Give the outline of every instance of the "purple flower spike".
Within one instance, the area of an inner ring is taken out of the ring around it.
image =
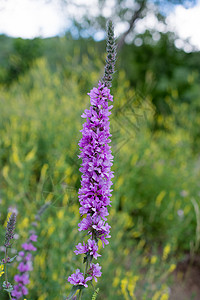
[[[116,57],[116,49],[114,35],[114,29],[111,19],[107,25],[107,56],[104,76],[99,83],[97,88],[95,87],[89,92],[91,107],[85,110],[81,117],[85,119],[82,131],[82,137],[79,143],[80,153],[78,157],[82,159],[80,170],[82,174],[81,179],[81,186],[79,190],[80,215],[84,216],[78,225],[78,231],[86,231],[85,235],[90,237],[87,242],[80,243],[76,246],[75,255],[84,254],[85,271],[83,275],[78,268],[75,273],[68,277],[68,281],[74,285],[82,285],[87,287],[86,282],[94,279],[97,283],[97,277],[101,276],[101,268],[98,263],[96,264],[91,263],[93,258],[96,259],[101,255],[97,253],[98,249],[98,242],[101,241],[103,247],[109,243],[110,233],[110,227],[107,222],[108,208],[111,204],[110,198],[112,195],[112,179],[114,176],[111,167],[113,164],[113,158],[110,144],[111,140],[109,116],[111,115],[111,110],[113,106],[109,105],[109,101],[113,102],[113,98],[108,87],[111,87],[112,76],[114,73],[114,68]],[[81,290],[80,295],[79,299],[81,299]]]
[[[110,142],[109,121],[110,109],[113,107],[108,105],[108,100],[113,101],[113,98],[110,94],[110,90],[100,82],[98,88],[93,88],[89,94],[91,101],[91,106],[89,110],[86,110],[82,117],[87,119],[83,126],[82,133],[83,136],[79,144],[81,151],[79,157],[82,158],[82,162],[80,170],[83,174],[82,176],[81,187],[79,191],[79,200],[81,205],[80,210],[80,214],[87,214],[87,217],[82,219],[82,220],[79,224],[79,231],[87,230],[94,235],[92,236],[100,239],[102,235],[103,241],[110,237],[109,232],[109,226],[104,223],[108,214],[107,206],[110,205],[111,188],[113,175],[111,169],[113,158],[109,144]]]
[[[112,184],[113,173],[111,169],[113,158],[109,144],[111,135],[109,131],[109,119],[111,106],[109,106],[109,101],[113,101],[113,97],[110,93],[109,89],[99,82],[98,88],[93,88],[89,94],[91,103],[90,110],[86,109],[82,116],[86,121],[83,126],[82,133],[82,138],[79,143],[80,149],[80,153],[79,158],[81,158],[82,162],[80,170],[82,173],[81,187],[79,190],[80,214],[85,216],[78,225],[80,231],[87,231],[90,237],[87,242],[79,243],[76,247],[75,254],[85,254],[86,259],[89,256],[96,259],[101,255],[97,253],[98,249],[98,241],[101,240],[104,248],[104,245],[109,243],[107,239],[110,238],[110,227],[106,221],[109,214],[107,207],[111,205],[110,199],[112,190],[111,188]],[[87,280],[97,280],[101,275],[99,264],[91,264],[89,273],[91,276],[87,277]],[[77,272],[69,277],[68,281],[73,284],[81,284],[77,281],[85,282],[81,274],[77,269]]]
[[[18,261],[20,261],[18,267],[20,274],[15,275],[14,278],[16,284],[15,284],[11,293],[12,297],[13,300],[19,299],[28,294],[28,290],[26,286],[29,282],[29,272],[33,270],[32,265],[32,253],[29,252],[31,251],[35,251],[38,249],[37,248],[33,246],[32,242],[36,242],[37,240],[37,235],[33,234],[32,233],[26,243],[22,244],[23,251],[18,252]]]

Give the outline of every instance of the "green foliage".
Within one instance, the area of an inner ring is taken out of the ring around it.
[[[17,80],[19,76],[27,71],[31,67],[34,60],[39,57],[42,53],[41,43],[41,39],[37,38],[30,40],[25,40],[20,38],[16,39],[11,39],[4,36],[0,36],[0,40],[5,44],[2,48],[3,52],[1,54],[0,61],[4,60],[4,62],[0,69],[0,83],[2,84],[10,85],[13,81]]]
[[[191,103],[192,99],[198,94],[194,95],[195,91],[199,93],[198,83],[199,79],[199,70],[200,66],[199,61],[199,52],[190,53],[186,53],[182,50],[177,49],[174,44],[176,38],[173,33],[168,33],[166,34],[155,32],[146,31],[144,34],[136,35],[134,42],[136,44],[126,45],[122,50],[119,62],[118,69],[124,69],[132,86],[143,92],[143,94],[151,98],[156,110],[156,115],[164,115],[173,113],[168,103],[168,98],[173,97],[174,102],[180,103],[184,102]],[[157,37],[158,41],[154,41],[153,37]],[[139,41],[140,46],[136,46]]]
[[[112,201],[109,220],[112,227],[110,244],[106,246],[99,260],[103,273],[94,289],[101,288],[97,299],[168,299],[173,278],[172,274],[180,257],[185,253],[189,253],[193,244],[192,251],[198,251],[197,221],[198,215],[199,184],[198,180],[200,171],[198,155],[200,143],[198,129],[200,124],[198,75],[192,69],[195,59],[195,54],[190,57],[191,68],[187,68],[187,80],[188,87],[182,94],[171,88],[163,91],[170,113],[157,114],[156,105],[152,99],[153,93],[148,85],[150,79],[154,82],[153,77],[144,73],[144,62],[148,64],[145,68],[155,71],[156,66],[150,67],[146,59],[138,61],[138,81],[141,89],[133,88],[132,74],[137,68],[135,58],[129,62],[133,69],[129,72],[119,71],[113,83],[114,105],[111,121],[112,145],[115,160],[113,168],[115,172]],[[37,231],[39,237],[29,289],[28,299],[49,300],[60,300],[69,295],[71,287],[66,278],[80,265],[80,258],[73,253],[75,246],[83,238],[77,229],[80,218],[77,192],[80,185],[79,161],[77,157],[82,121],[80,117],[84,109],[89,106],[87,93],[98,81],[100,72],[103,68],[104,58],[97,49],[85,41],[69,42],[66,46],[66,37],[46,40],[50,48],[55,40],[61,55],[46,48],[46,56],[37,60],[32,67],[8,87],[0,86],[0,191],[1,229],[10,206],[18,208],[16,232],[20,235],[13,245],[14,252],[20,250],[20,245],[26,240],[30,225],[39,208],[45,203],[51,203],[41,217]],[[181,59],[180,66],[171,66],[173,77],[171,83],[174,89],[179,79],[181,83],[186,79],[181,78]],[[83,291],[83,299],[91,299],[94,292],[91,287]],[[16,259],[9,269],[11,280],[16,272]],[[157,86],[162,85],[165,71],[159,68],[160,82],[156,82]],[[138,47],[137,57],[147,56]],[[150,78],[142,85],[142,75]],[[152,131],[156,117],[157,129]],[[6,295],[1,294],[1,299],[6,299]],[[81,51],[79,42],[83,45]]]

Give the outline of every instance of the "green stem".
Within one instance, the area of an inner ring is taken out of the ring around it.
[[[81,300],[82,296],[82,291],[84,290],[80,289],[82,290],[79,290],[78,300]]]
[[[9,298],[11,300],[12,300],[10,292],[8,292]]]
[[[86,261],[85,271],[84,269],[84,279],[86,276],[86,274],[88,270],[88,264],[89,266],[88,262],[88,258]]]
[[[6,246],[5,257],[5,266],[4,264],[5,278],[6,284],[8,284],[8,280],[7,269],[7,253],[8,255],[7,251],[8,253],[8,249]],[[12,298],[10,292],[8,292],[9,298],[11,300],[12,300]]]
[[[6,246],[5,255],[5,263],[4,267],[5,273],[5,277],[6,285],[8,283],[7,272],[7,248]]]
[[[89,262],[88,264],[88,260],[87,258],[84,272],[84,277],[85,279],[88,270]],[[81,300],[83,292],[82,288],[81,290],[80,288],[78,296],[78,300]]]

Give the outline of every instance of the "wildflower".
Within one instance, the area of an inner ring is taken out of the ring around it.
[[[89,254],[95,258],[96,260],[98,256],[102,256],[97,253],[98,247],[95,241],[90,239],[88,241],[88,248]]]
[[[169,295],[165,293],[165,294],[162,295],[160,299],[161,300],[168,300],[169,299]]]
[[[86,119],[82,131],[82,137],[79,143],[80,151],[79,157],[83,160],[79,171],[82,173],[81,180],[81,187],[78,192],[79,196],[80,208],[79,210],[81,215],[86,215],[78,225],[78,231],[86,231],[89,238],[87,242],[79,243],[76,247],[75,254],[85,254],[84,262],[86,263],[84,276],[78,268],[75,273],[68,277],[68,281],[74,285],[82,285],[87,287],[86,281],[94,279],[97,283],[97,277],[101,276],[101,268],[98,263],[96,264],[91,263],[93,258],[97,259],[100,255],[97,253],[98,249],[98,241],[101,240],[103,247],[109,243],[108,240],[110,237],[110,227],[107,221],[108,211],[107,207],[111,205],[110,197],[112,196],[111,192],[112,180],[114,176],[111,167],[113,163],[113,158],[110,145],[111,139],[109,117],[113,106],[108,103],[113,101],[113,97],[107,87],[111,87],[112,76],[114,69],[116,50],[113,25],[109,20],[107,27],[107,57],[104,76],[99,83],[97,88],[95,87],[89,92],[91,106],[83,113],[81,117]],[[79,299],[81,299],[81,289]]]
[[[22,243],[22,248],[27,251],[36,251],[37,250],[33,245],[32,243],[24,243],[23,245]]]
[[[0,278],[4,273],[4,266],[2,265],[0,265]]]
[[[168,271],[169,272],[171,273],[172,272],[176,269],[176,265],[175,264],[171,264]]]
[[[18,210],[16,206],[10,206],[8,209],[9,214],[10,213],[14,213],[17,217],[18,213]]]
[[[101,274],[101,270],[100,272],[101,268],[98,263],[96,264],[92,263],[91,265],[90,263],[90,268],[88,272],[86,273],[90,275],[91,276],[87,278],[90,278],[90,280],[94,278],[94,279],[97,283],[97,278],[95,277],[100,277],[102,273]]]
[[[157,257],[156,256],[152,256],[151,258],[151,262],[150,260],[151,264],[155,264],[157,261]]]
[[[113,98],[110,94],[109,90],[100,82],[98,88],[94,88],[89,94],[91,98],[91,106],[90,110],[85,110],[85,112],[82,116],[87,119],[83,127],[82,134],[83,136],[79,144],[81,151],[80,158],[82,158],[82,164],[80,170],[83,173],[82,178],[81,187],[79,191],[79,200],[81,205],[80,212],[82,214],[87,214],[87,217],[82,219],[82,220],[78,225],[80,231],[88,230],[88,233],[93,236],[94,240],[99,238],[106,244],[109,242],[105,240],[110,237],[110,226],[105,221],[108,214],[107,208],[106,206],[110,205],[111,187],[112,183],[113,173],[110,169],[112,165],[113,157],[111,153],[111,148],[109,145],[110,141],[109,137],[111,136],[109,132],[109,117],[112,106],[108,106],[108,100],[113,101]]]
[[[7,227],[8,222],[12,214],[12,212],[8,212],[7,217],[4,223],[4,227]]]
[[[127,278],[125,278],[121,280],[121,291],[125,299],[126,300],[129,298],[128,295],[127,288],[128,282]]]
[[[18,270],[23,273],[24,272],[30,271],[31,267],[30,265],[25,263],[21,262],[18,267]]]
[[[20,282],[24,284],[24,285],[29,283],[29,278],[28,274],[22,274],[21,276],[17,274],[17,275],[14,276],[14,280],[17,282]]]
[[[29,238],[30,241],[32,241],[36,242],[37,240],[37,235],[33,234],[31,234],[31,236]]]
[[[14,237],[14,233],[16,222],[16,214],[10,212],[8,215],[6,223],[5,244],[4,242],[5,257],[2,259],[2,263],[4,264],[4,270],[5,271],[1,270],[1,276],[4,272],[5,276],[5,280],[2,285],[4,290],[8,293],[10,300],[11,298],[10,292],[13,288],[11,284],[8,280],[7,267],[7,263],[13,262],[12,261],[16,258],[14,257],[11,259],[8,255],[8,249],[12,246],[11,242]]]
[[[163,255],[162,259],[165,260],[167,259],[169,254],[171,250],[171,248],[170,244],[168,244],[164,247],[163,251]]]
[[[94,88],[89,94],[91,99],[91,106],[90,110],[86,110],[82,117],[87,118],[82,130],[81,129],[83,137],[79,143],[81,150],[79,157],[82,158],[82,164],[80,170],[83,174],[82,176],[81,187],[79,190],[79,200],[81,205],[80,210],[80,214],[88,214],[78,225],[79,227],[78,231],[87,231],[90,236],[87,243],[83,242],[83,246],[80,242],[76,247],[75,254],[87,253],[96,259],[100,256],[97,252],[98,248],[97,242],[99,238],[103,244],[108,244],[108,238],[110,238],[110,227],[106,221],[108,214],[107,206],[110,205],[111,188],[113,175],[111,169],[113,158],[109,144],[110,142],[109,121],[110,109],[113,107],[108,105],[108,100],[113,101],[113,97],[110,95],[110,91],[103,84],[99,82],[98,88]]]
[[[18,254],[18,255],[23,257],[25,253],[23,252],[25,251],[20,251]]]
[[[84,277],[83,272],[82,274],[78,268],[76,271],[76,273],[75,273],[70,276],[69,276],[68,280],[71,284],[76,285],[82,285],[86,287],[87,287],[89,286],[85,283],[89,280],[91,279],[88,278],[84,279]]]
[[[86,244],[83,242],[83,246],[80,242],[76,247],[78,249],[74,251],[76,255],[86,253],[88,252],[88,248]]]
[[[98,247],[95,241],[90,239],[88,240],[88,244],[85,244],[83,241],[83,246],[80,242],[76,247],[78,249],[74,251],[76,255],[80,254],[89,253],[90,255],[94,255],[93,256],[96,260],[98,256],[102,256],[97,253]]]
[[[13,290],[11,293],[12,297],[13,300],[18,299],[28,294],[28,290],[26,286],[29,282],[29,272],[32,271],[32,255],[29,251],[35,251],[38,249],[37,248],[33,246],[32,242],[36,242],[37,241],[37,237],[38,236],[33,233],[31,233],[30,237],[26,243],[22,244],[23,251],[18,252],[18,261],[20,261],[18,268],[20,274],[15,275],[14,278],[16,285],[14,285]]]
[[[16,297],[12,299],[18,299],[22,297],[23,295],[27,295],[28,293],[28,289],[21,283],[17,284],[19,285],[14,286],[14,288],[12,292],[11,291],[12,297]]]

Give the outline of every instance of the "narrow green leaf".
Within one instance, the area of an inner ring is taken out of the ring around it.
[[[17,256],[17,255],[11,258],[10,259],[8,263],[10,263],[14,261],[14,260]]]
[[[5,291],[10,292],[13,290],[13,287],[9,287],[8,289],[4,289]]]

